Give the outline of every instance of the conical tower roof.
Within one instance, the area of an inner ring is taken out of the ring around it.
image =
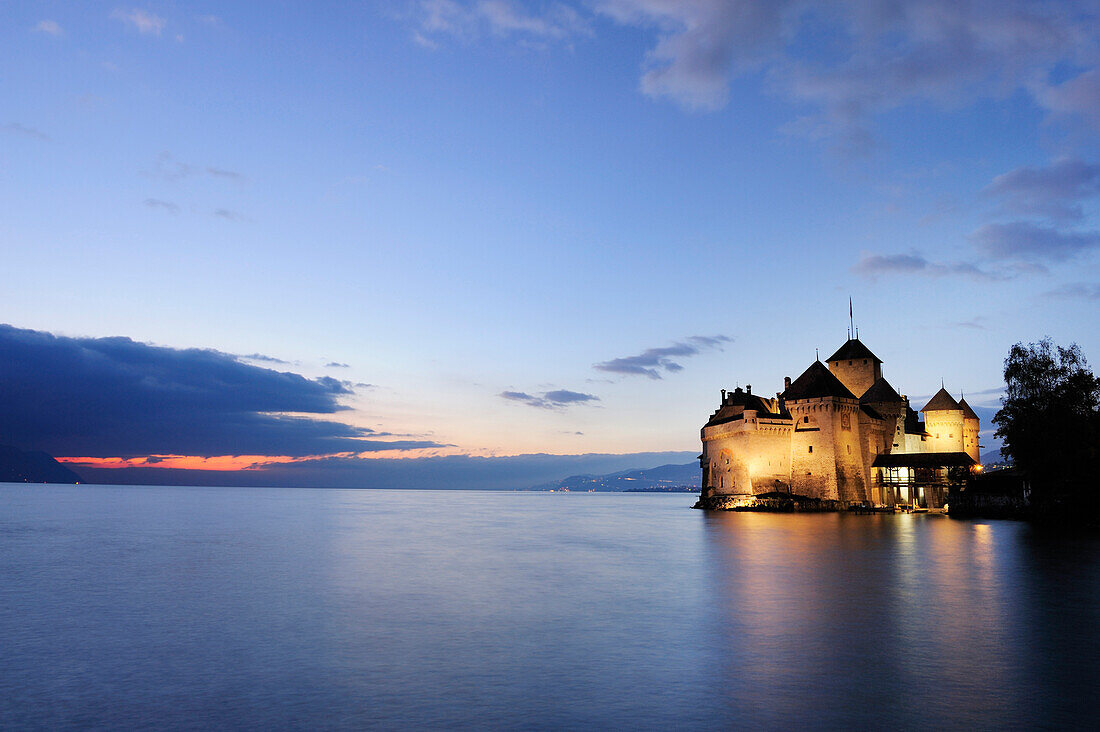
[[[964,418],[978,420],[980,419],[963,397],[959,402],[959,407],[963,410]]]
[[[923,412],[936,411],[959,410],[961,405],[947,392],[945,388],[942,387],[921,410]]]
[[[882,361],[876,356],[857,338],[851,338],[844,343],[835,353],[826,360],[828,362],[843,360],[872,359],[881,365]]]
[[[860,398],[860,403],[902,402],[902,398],[884,377],[879,377],[872,386],[868,388]]]
[[[834,397],[852,399],[857,399],[837,377],[833,375],[821,361],[815,361],[781,394],[786,401],[795,400],[828,397]]]

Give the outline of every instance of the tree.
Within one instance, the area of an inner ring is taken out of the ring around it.
[[[1056,347],[1049,337],[1037,343],[1014,345],[1005,361],[1004,374],[1006,389],[1001,408],[992,420],[998,426],[995,435],[1004,439],[1003,455],[1012,460],[1031,485],[1033,502],[1038,509],[1043,504],[1071,509],[1097,500],[1096,460],[1100,455],[1100,381],[1092,373],[1079,347],[1072,343],[1068,348]]]

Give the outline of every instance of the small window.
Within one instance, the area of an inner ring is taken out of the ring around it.
[[[864,366],[865,365],[867,364],[867,360],[865,358],[863,361]]]
[[[849,360],[848,363],[849,366],[853,365],[853,361]]]
[[[813,452],[813,446],[811,445],[809,446],[808,447],[808,452],[811,453]]]
[[[804,416],[803,418],[803,422],[807,424],[809,420],[808,416]]]
[[[851,446],[849,445],[847,445],[847,452],[850,456],[851,452]]]

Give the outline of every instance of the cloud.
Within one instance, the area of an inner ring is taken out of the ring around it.
[[[179,206],[171,202],[153,198],[149,198],[144,200],[144,204],[148,207],[153,208],[161,208],[173,214],[178,213],[180,209]]]
[[[165,19],[148,11],[136,8],[128,11],[116,9],[110,14],[113,19],[119,20],[132,27],[142,34],[160,35],[166,24]]]
[[[191,166],[176,160],[169,152],[162,152],[157,158],[151,170],[146,172],[148,176],[170,181],[177,181],[192,175],[196,169]]]
[[[1100,69],[1093,68],[1061,83],[1054,85],[1039,83],[1033,87],[1033,92],[1038,102],[1057,116],[1080,117],[1096,130],[1100,130]]]
[[[0,126],[0,131],[24,137],[45,141],[50,141],[51,139],[48,135],[36,129],[25,126],[19,123],[12,122]]]
[[[252,353],[254,354],[238,356],[238,358],[252,361],[272,363],[284,365],[289,365],[291,362],[271,356],[258,353]]]
[[[536,395],[515,391],[504,391],[497,395],[506,400],[523,403],[533,407],[547,409],[560,409],[571,405],[599,401],[599,396],[566,390],[553,390]]]
[[[781,0],[730,2],[723,0],[697,0],[689,2],[671,2],[667,0],[601,0],[595,4],[597,11],[624,25],[655,29],[659,38],[647,55],[640,84],[643,93],[655,97],[666,97],[691,110],[716,110],[728,103],[731,78],[759,66],[770,56],[779,52],[783,46],[784,16],[792,3]]]
[[[162,152],[155,161],[151,169],[143,173],[148,176],[174,182],[182,180],[189,177],[205,175],[214,178],[241,183],[248,182],[247,176],[235,171],[210,166],[199,167],[188,164],[178,160],[169,152]]]
[[[446,35],[468,40],[487,34],[499,37],[517,37],[528,40],[561,40],[592,33],[589,23],[573,8],[563,3],[548,3],[537,12],[529,12],[519,3],[508,0],[479,0],[475,2],[458,2],[454,0],[421,0],[416,6],[417,29],[413,38],[424,47],[434,48],[438,45],[431,37]]]
[[[127,338],[72,338],[0,324],[0,381],[4,386],[4,398],[0,400],[0,442],[45,451],[58,456],[129,457],[155,455],[219,456],[224,455],[278,455],[294,457],[395,448],[393,444],[377,438],[373,430],[320,418],[347,410],[339,400],[353,393],[339,381],[328,377],[316,379],[246,364],[233,355],[211,350],[169,348],[139,343]],[[431,447],[438,443],[423,441],[418,447]]]
[[[865,253],[862,257],[851,269],[853,273],[871,278],[886,275],[918,275],[930,277],[962,276],[977,280],[1003,280],[1014,276],[1009,272],[992,272],[981,269],[978,265],[967,262],[939,262],[931,261],[916,251],[906,254],[879,254]]]
[[[234,171],[211,167],[206,167],[205,170],[208,175],[229,180],[240,183],[247,182],[247,177],[240,173]]]
[[[1015,259],[1031,262],[1058,262],[1068,260],[1100,246],[1100,232],[1069,232],[1024,221],[1007,223],[992,223],[981,227],[969,236],[978,249],[994,259],[1005,260]]]
[[[709,349],[721,349],[722,344],[733,341],[729,337],[722,335],[715,336],[692,336],[671,346],[647,349],[638,355],[617,358],[595,364],[593,368],[601,371],[625,375],[641,375],[653,379],[661,379],[661,371],[670,372],[680,372],[684,367],[673,358],[691,357]]]
[[[64,35],[64,31],[60,25],[54,20],[45,19],[38,22],[33,28],[33,31],[43,33],[57,37]]]
[[[233,210],[222,208],[218,208],[213,211],[214,216],[230,221],[239,222],[247,222],[251,220],[248,217],[241,213]]]
[[[904,3],[886,1],[826,3],[786,0],[594,0],[594,10],[620,24],[653,32],[657,38],[642,63],[641,91],[650,97],[667,99],[689,110],[717,110],[729,104],[732,81],[753,74],[762,79],[770,91],[806,110],[800,118],[784,127],[788,133],[838,140],[845,149],[862,152],[875,143],[869,128],[872,116],[919,100],[945,106],[965,106],[981,99],[1003,99],[1020,89],[1053,114],[1080,114],[1100,126],[1100,77],[1096,69],[1097,12],[1095,4],[1080,2],[1042,4],[1020,0],[994,2],[944,0]],[[1084,69],[1079,76],[1054,86],[1046,81],[1066,68]]]
[[[1076,221],[1083,218],[1082,201],[1100,194],[1100,165],[1087,163],[1080,159],[1071,157],[1063,157],[1044,167],[1020,167],[996,177],[983,191],[986,196],[1002,198],[1004,210],[1014,214],[1039,215],[1053,220]]]
[[[325,368],[350,368],[349,364],[332,361],[325,364]]]
[[[1100,300],[1100,283],[1074,282],[1076,283],[1068,283],[1059,287],[1045,292],[1043,296],[1059,299]]]

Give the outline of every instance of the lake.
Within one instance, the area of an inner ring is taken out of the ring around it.
[[[1091,726],[1100,682],[1100,538],[1040,531],[1024,523],[954,520],[943,516],[710,514],[691,510],[689,494],[598,494],[0,485],[0,726],[7,728],[522,728],[939,727],[1002,728]]]

